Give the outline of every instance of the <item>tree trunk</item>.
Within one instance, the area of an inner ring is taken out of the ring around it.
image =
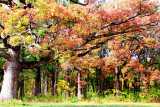
[[[83,87],[83,97],[86,98],[87,98],[86,85]]]
[[[69,70],[67,71],[66,82],[70,84],[70,82],[68,76],[70,75],[70,71]],[[66,98],[69,98],[70,96],[70,94],[69,90],[66,90]]]
[[[0,73],[0,84],[3,80],[4,72],[1,68]],[[0,91],[2,87],[0,85]]]
[[[24,78],[23,76],[19,82],[20,82],[20,88],[19,86],[20,90],[20,98],[23,98],[25,96],[24,85]],[[21,72],[23,73],[23,69]]]
[[[6,64],[6,67],[4,67],[4,78],[1,92],[0,99],[2,101],[10,100],[16,98],[17,98],[17,93],[18,79],[20,71],[20,64],[19,59],[20,51],[19,49],[15,50],[17,49],[13,50],[14,49],[8,49],[8,53],[10,54],[10,58],[8,59],[7,60],[5,64]]]
[[[54,86],[55,78],[53,70],[52,69],[51,74],[52,76],[51,75],[52,80],[51,78],[52,83],[51,86],[51,92],[53,96],[54,94]],[[53,65],[52,64],[52,66],[53,66]]]
[[[56,65],[55,72],[55,76],[54,89],[54,95],[57,95],[57,89],[58,77],[58,67],[59,63],[58,65],[58,60],[56,60]]]
[[[41,76],[42,83],[41,90],[41,94],[44,95],[45,85],[45,75],[43,70],[42,72],[42,78]]]
[[[48,84],[47,79],[48,81],[48,75],[46,75],[45,80],[45,85],[44,90],[44,94],[47,95],[48,89]]]
[[[75,88],[74,92],[75,96],[77,96],[78,90],[78,82],[76,80],[75,84]]]
[[[87,92],[89,92],[89,72],[87,75]]]
[[[20,79],[19,78],[20,88],[19,86],[20,90],[20,98],[22,99],[25,95],[24,81],[24,75],[23,75],[22,74]],[[22,63],[24,60],[24,47],[22,45],[21,50],[22,51],[21,58]],[[21,69],[21,73],[23,74],[24,73],[23,69]]]
[[[80,84],[81,80],[81,73],[82,72],[78,71],[78,98],[80,101],[81,97],[81,82]]]
[[[116,66],[115,71],[115,75],[116,87],[115,85],[116,89],[116,98],[119,99],[120,93],[120,81],[119,77],[120,73],[119,68],[120,67]]]
[[[36,76],[35,80],[36,78],[35,87],[35,96],[39,97],[38,96],[40,95],[41,91],[41,78],[40,71],[40,67],[38,67],[36,72]]]
[[[93,79],[91,79],[92,89],[94,93],[95,91],[94,86]]]

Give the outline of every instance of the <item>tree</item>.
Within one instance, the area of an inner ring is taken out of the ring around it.
[[[53,61],[60,60],[61,65],[66,62],[74,69],[78,70],[79,72],[86,68],[84,63],[78,63],[84,55],[91,53],[95,49],[99,49],[102,45],[107,43],[110,40],[122,34],[129,34],[137,32],[141,32],[151,27],[156,25],[159,20],[159,14],[157,11],[158,7],[156,6],[156,2],[152,1],[137,1],[133,0],[130,4],[126,1],[123,5],[123,9],[120,10],[116,9],[98,8],[90,3],[85,6],[80,6],[76,4],[70,5],[66,7],[62,5],[51,0],[48,1],[38,0],[32,3],[33,7],[23,9],[13,5],[9,8],[0,7],[0,17],[1,21],[0,25],[2,29],[1,30],[1,47],[0,56],[5,58],[6,62],[4,65],[4,79],[2,88],[1,93],[1,100],[4,101],[12,99],[17,97],[17,87],[18,77],[21,69],[25,69],[36,68],[44,65]],[[23,62],[19,59],[20,57],[21,47],[23,47],[25,51],[24,56],[26,58]],[[29,61],[26,59],[32,57],[35,59],[33,61]]]

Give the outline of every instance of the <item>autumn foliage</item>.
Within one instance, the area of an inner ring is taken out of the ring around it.
[[[156,52],[160,48],[159,46],[160,42],[158,33],[159,27],[158,25],[160,17],[157,4],[158,4],[158,0],[122,0],[106,1],[107,5],[103,4],[96,5],[95,1],[89,1],[87,6],[83,6],[76,4],[65,6],[52,0],[37,0],[36,2],[32,2],[33,8],[28,8],[24,9],[16,5],[9,8],[0,7],[0,11],[1,41],[0,48],[2,48],[2,52],[0,56],[8,59],[8,54],[5,50],[12,49],[19,49],[19,53],[23,49],[24,61],[19,60],[20,69],[30,69],[45,65],[58,60],[63,71],[81,73],[82,76],[81,81],[76,80],[78,77],[76,73],[75,83],[81,84],[81,88],[85,87],[90,81],[86,82],[86,78],[94,78],[102,82],[109,75],[115,76],[116,84],[119,84],[118,91],[123,91],[124,83],[130,85],[124,88],[132,89],[135,86],[141,86],[146,88],[144,89],[149,89],[155,82],[159,83],[159,69],[156,64],[159,64],[159,53]],[[73,76],[67,74],[65,79],[73,80]],[[68,84],[64,81],[60,81],[68,85],[63,87],[66,91],[69,87]],[[101,88],[99,92],[105,91]],[[58,90],[62,90],[62,88],[58,88]],[[34,57],[34,60],[29,60]],[[141,90],[145,92],[147,90]]]

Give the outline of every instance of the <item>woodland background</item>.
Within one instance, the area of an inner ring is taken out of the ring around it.
[[[83,52],[83,48],[81,48],[82,52],[80,51],[76,53],[69,52],[69,54],[65,54],[66,50],[74,46],[76,44],[70,44],[70,39],[66,38],[63,39],[61,44],[58,44],[61,41],[56,41],[58,45],[61,46],[60,49],[65,50],[63,56],[43,66],[30,69],[22,69],[19,75],[18,84],[17,91],[18,89],[18,99],[29,102],[69,102],[74,103],[79,101],[88,102],[98,103],[117,102],[160,102],[160,51],[159,20],[159,14],[157,13],[153,18],[157,17],[156,22],[147,24],[142,28],[143,32],[137,33],[136,31],[128,34],[121,32],[120,34],[116,33],[116,35],[109,38],[105,41],[97,40],[101,42],[97,43],[96,41],[86,46],[88,50]],[[48,56],[47,51],[42,51],[40,58],[36,53],[40,50],[36,50],[32,44],[33,49],[28,50],[24,47],[21,47],[20,56],[20,61],[25,61],[29,62],[36,61],[40,61],[43,59],[43,55]],[[96,9],[103,7],[108,8],[114,8],[118,9],[123,8],[123,4],[121,4],[121,0],[112,0],[112,2],[104,1],[92,1]],[[39,40],[39,44],[45,43],[41,45],[48,48],[48,44],[52,40],[47,31],[47,29],[42,27],[38,28]],[[0,57],[0,89],[2,88],[2,84],[4,72],[6,68],[6,59]],[[74,1],[74,2],[62,0],[55,1],[64,5],[64,6],[81,3],[81,1]],[[110,20],[113,21],[116,19],[117,15],[123,15],[118,11],[112,11]],[[83,22],[82,24],[82,28],[74,32],[82,33],[87,35],[93,29],[88,29],[89,31],[83,29]],[[21,40],[15,41],[16,37],[9,41],[13,46],[17,46],[17,42],[21,44]],[[67,22],[66,26],[68,26],[67,32],[69,35],[72,29],[72,22]],[[105,20],[105,13],[98,13],[102,15],[101,20]],[[116,25],[121,24],[118,22],[114,22],[109,25]],[[137,0],[137,2],[146,2],[149,0]],[[150,13],[152,9],[148,12],[147,10],[140,14]],[[147,7],[140,6],[140,8],[150,8],[148,3],[149,6]],[[77,39],[75,43],[80,43],[81,41]],[[120,28],[112,27],[114,29],[121,30]],[[32,51],[31,55],[26,51]],[[113,29],[112,28],[110,26],[109,30]],[[140,29],[136,28],[134,30],[139,30]],[[79,4],[80,6],[86,4]],[[159,11],[157,7],[155,9]],[[94,45],[96,43],[99,45]]]

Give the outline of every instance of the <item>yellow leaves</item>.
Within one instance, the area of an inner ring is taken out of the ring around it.
[[[59,79],[58,84],[56,84],[58,88],[57,89],[58,94],[59,94],[64,91],[65,93],[67,90],[70,91],[72,94],[72,91],[76,88],[74,87],[70,87],[70,84],[68,83],[64,80],[60,80]]]
[[[23,43],[23,39],[25,39],[21,36],[16,36],[18,35],[11,37],[10,36],[9,43],[10,44],[13,46],[18,46]]]
[[[10,44],[13,46],[18,46],[24,44],[24,45],[27,44],[32,44],[34,42],[34,38],[30,35],[26,36],[27,37],[23,36],[16,35],[11,37],[10,36],[9,43]]]
[[[24,39],[25,43],[30,44],[32,44],[34,42],[34,38],[30,35],[26,36]]]
[[[94,68],[89,68],[90,73],[95,73],[96,72]]]

